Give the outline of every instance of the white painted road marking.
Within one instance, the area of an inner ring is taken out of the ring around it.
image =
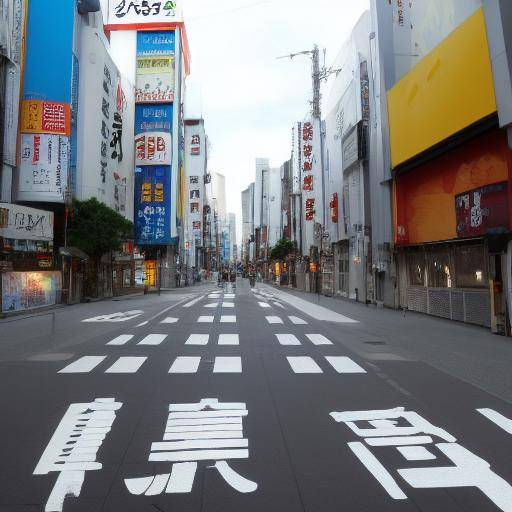
[[[276,336],[278,340],[281,345],[301,345],[301,343],[297,337],[295,335],[291,334],[276,334]]]
[[[340,323],[359,323],[359,322],[344,315],[337,313],[317,304],[300,298],[280,290],[276,290],[272,289],[272,291],[280,301],[287,303],[299,310],[318,320],[321,320]],[[267,285],[263,285],[265,288],[270,289]]]
[[[216,357],[213,370],[213,373],[242,373],[242,366],[241,357]]]
[[[218,307],[219,303],[217,302],[213,302],[215,303],[211,303],[204,305],[204,308],[214,308]]]
[[[348,357],[340,356],[326,356],[326,359],[337,372],[342,374],[351,373],[367,373],[364,369]]]
[[[171,367],[168,373],[197,373],[201,359],[200,357],[185,357],[181,356],[176,358]]]
[[[178,318],[170,317],[166,317],[165,319],[160,322],[160,323],[165,324],[173,324],[178,322],[179,320]]]
[[[236,316],[227,316],[223,315],[220,319],[220,323],[236,323]]]
[[[88,373],[105,360],[107,356],[85,356],[68,365],[64,368],[57,373]]]
[[[209,341],[209,335],[207,334],[191,334],[185,344],[188,345],[207,345]]]
[[[102,470],[102,464],[96,461],[98,451],[111,428],[116,416],[115,412],[123,405],[112,398],[101,398],[89,403],[78,403],[70,405],[42,455],[34,471],[33,475],[46,475],[52,472],[60,472],[57,480],[52,490],[45,507],[45,512],[62,512],[66,497],[79,497],[85,477],[85,472],[89,470]],[[102,434],[97,433],[98,428],[93,426],[99,422],[102,426]]]
[[[487,418],[505,431],[509,434],[512,434],[512,420],[504,416],[498,412],[492,409],[484,408],[482,409],[477,409],[478,412]]]
[[[115,373],[119,374],[130,373],[136,373],[147,359],[147,357],[120,357],[112,366],[105,371],[105,373]]]
[[[294,316],[288,316],[289,320],[294,324],[299,325],[307,325],[308,323],[308,322],[298,317]]]
[[[213,299],[220,299],[220,294],[212,294],[208,295],[208,298]]]
[[[232,302],[223,302],[222,305],[223,308],[234,308],[235,304]]]
[[[239,335],[237,334],[221,334],[219,335],[218,344],[221,345],[239,345]]]
[[[314,374],[323,373],[322,369],[318,365],[311,357],[305,356],[300,356],[296,357],[286,357],[294,373],[301,374]]]
[[[227,299],[233,299],[235,298],[235,294],[230,293],[226,293],[225,295],[224,293],[224,298]]]
[[[143,311],[139,310],[132,310],[134,311],[111,313],[113,314],[102,315],[95,317],[87,319],[82,320],[82,322],[122,322],[131,320],[143,314]]]
[[[202,295],[183,305],[184,308],[189,308],[193,306],[203,299],[204,297],[204,295]]]
[[[333,343],[324,336],[320,334],[306,334],[307,338],[315,345],[332,345]]]
[[[142,327],[148,324],[149,322],[150,321],[145,321],[141,323],[136,326],[137,327]]]
[[[400,447],[397,447],[397,449],[406,460],[411,461],[416,461],[435,460],[437,457],[424,447],[422,446],[404,446]]]
[[[130,340],[135,336],[130,334],[131,335],[121,335],[119,336],[107,343],[107,345],[114,346],[118,346],[126,344]]]
[[[260,302],[262,301],[258,302],[258,305],[263,308],[269,308],[271,307],[268,303],[264,302]]]
[[[276,316],[266,316],[266,319],[269,324],[283,324],[283,320],[280,317]]]
[[[148,334],[143,340],[138,343],[138,345],[145,345],[154,346],[159,345],[167,338],[167,334]]]
[[[213,323],[214,321],[214,316],[200,316],[197,321],[199,323]]]

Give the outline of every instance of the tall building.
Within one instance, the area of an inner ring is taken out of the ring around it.
[[[241,195],[242,205],[242,234],[241,257],[242,263],[247,263],[252,260],[253,256],[251,254],[250,248],[253,247],[254,227],[254,192],[255,184],[251,183],[248,188],[243,191]]]
[[[237,245],[237,223],[236,214],[232,213],[228,213],[229,239],[230,237],[230,259],[231,263],[236,263],[236,259],[235,248]]]
[[[184,149],[180,142],[185,137],[183,118],[184,78],[189,72],[190,55],[180,4],[168,1],[162,9],[133,9],[131,3],[115,0],[106,4],[106,28],[110,34],[110,39],[116,62],[125,67],[130,83],[135,84],[135,155],[134,178],[135,188],[134,201],[136,242],[145,256],[146,284],[150,289],[158,286],[169,287],[175,285],[175,267],[178,258],[179,226],[183,226],[184,206],[188,201],[183,197],[184,161]]]
[[[269,187],[267,204],[268,206],[268,247],[270,248],[274,247],[281,237],[282,225],[282,191],[281,168],[271,168],[269,171]]]
[[[254,189],[254,229],[255,259],[262,259],[266,257],[268,234],[269,202],[269,175],[270,171],[269,160],[266,158],[257,158],[256,161]]]

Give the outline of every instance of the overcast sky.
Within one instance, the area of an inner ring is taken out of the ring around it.
[[[228,211],[236,212],[239,237],[241,232],[241,192],[254,178],[255,157],[269,157],[272,166],[278,167],[290,157],[292,125],[308,112],[311,93],[311,62],[308,56],[277,60],[276,57],[310,49],[316,44],[327,50],[326,63],[331,64],[360,15],[368,8],[368,0],[187,0],[185,7],[185,18],[192,58],[192,71],[190,82],[201,87],[203,112],[207,132],[211,142],[209,169],[226,175]],[[323,86],[323,94],[327,96],[329,88],[329,84]]]

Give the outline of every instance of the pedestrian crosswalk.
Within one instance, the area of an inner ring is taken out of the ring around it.
[[[296,335],[290,334],[276,334],[277,339],[281,345],[300,345],[302,344]],[[329,339],[324,336],[320,334],[306,334],[305,336],[309,339],[312,344],[317,346],[322,345],[334,345]]]
[[[194,374],[198,372],[202,358],[200,357],[191,357],[179,356],[173,362],[169,370],[169,374]],[[237,356],[235,357],[216,357],[214,360],[213,373],[242,373],[242,362],[241,357]]]
[[[270,324],[284,324],[284,319],[279,316],[266,316],[266,321]],[[294,316],[287,316],[288,320],[293,324],[298,325],[306,325],[309,323],[301,318]]]
[[[105,371],[105,373],[112,373],[116,374],[129,373],[136,373],[147,359],[147,357],[120,357],[116,362]]]
[[[148,334],[143,340],[138,343],[138,345],[144,345],[155,346],[159,345],[167,338],[167,334]]]
[[[288,362],[294,373],[299,374],[320,374],[324,372],[317,362],[311,356],[289,356],[287,358]],[[367,373],[364,369],[350,358],[345,356],[326,356],[324,358],[338,374],[346,374]]]

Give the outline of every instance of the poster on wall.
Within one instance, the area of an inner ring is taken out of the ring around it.
[[[455,197],[456,218],[457,226],[457,234],[458,238],[480,236],[491,233],[497,234],[509,231],[508,190],[507,182],[502,182],[489,185],[460,194]]]
[[[111,26],[122,25],[142,25],[152,23],[156,23],[161,24],[183,22],[182,3],[183,0],[153,0],[150,2],[143,0],[110,0],[109,4],[106,24]]]
[[[139,166],[162,165],[171,165],[172,161],[172,138],[170,133],[162,132],[151,132],[147,133],[143,133],[136,136],[135,141],[136,165]]]
[[[166,245],[172,243],[171,232],[171,166],[145,166],[136,168],[135,173],[135,242],[139,245]]]
[[[22,311],[57,304],[60,300],[60,296],[62,287],[61,276],[61,272],[42,272],[6,272],[2,274],[2,310],[4,313]]]
[[[35,201],[63,202],[67,180],[69,147],[69,139],[60,135],[42,134],[22,134],[21,139],[21,159],[18,190],[18,200]]]
[[[6,203],[2,205],[3,214],[6,218],[5,222],[0,223],[0,237],[9,239],[22,240],[31,240],[52,242],[54,233],[53,229],[54,223],[54,214],[52,212],[31,208],[25,206]]]
[[[175,75],[175,32],[137,32],[137,64],[136,79],[135,102],[140,103],[172,103],[174,99]]]
[[[173,104],[168,104],[166,105],[136,105],[135,116],[135,133],[137,134],[149,132],[167,132],[172,133],[173,121]]]
[[[49,134],[63,135],[69,137],[71,129],[71,108],[69,104],[35,100],[24,100],[22,104],[20,126],[20,131],[24,133]]]

